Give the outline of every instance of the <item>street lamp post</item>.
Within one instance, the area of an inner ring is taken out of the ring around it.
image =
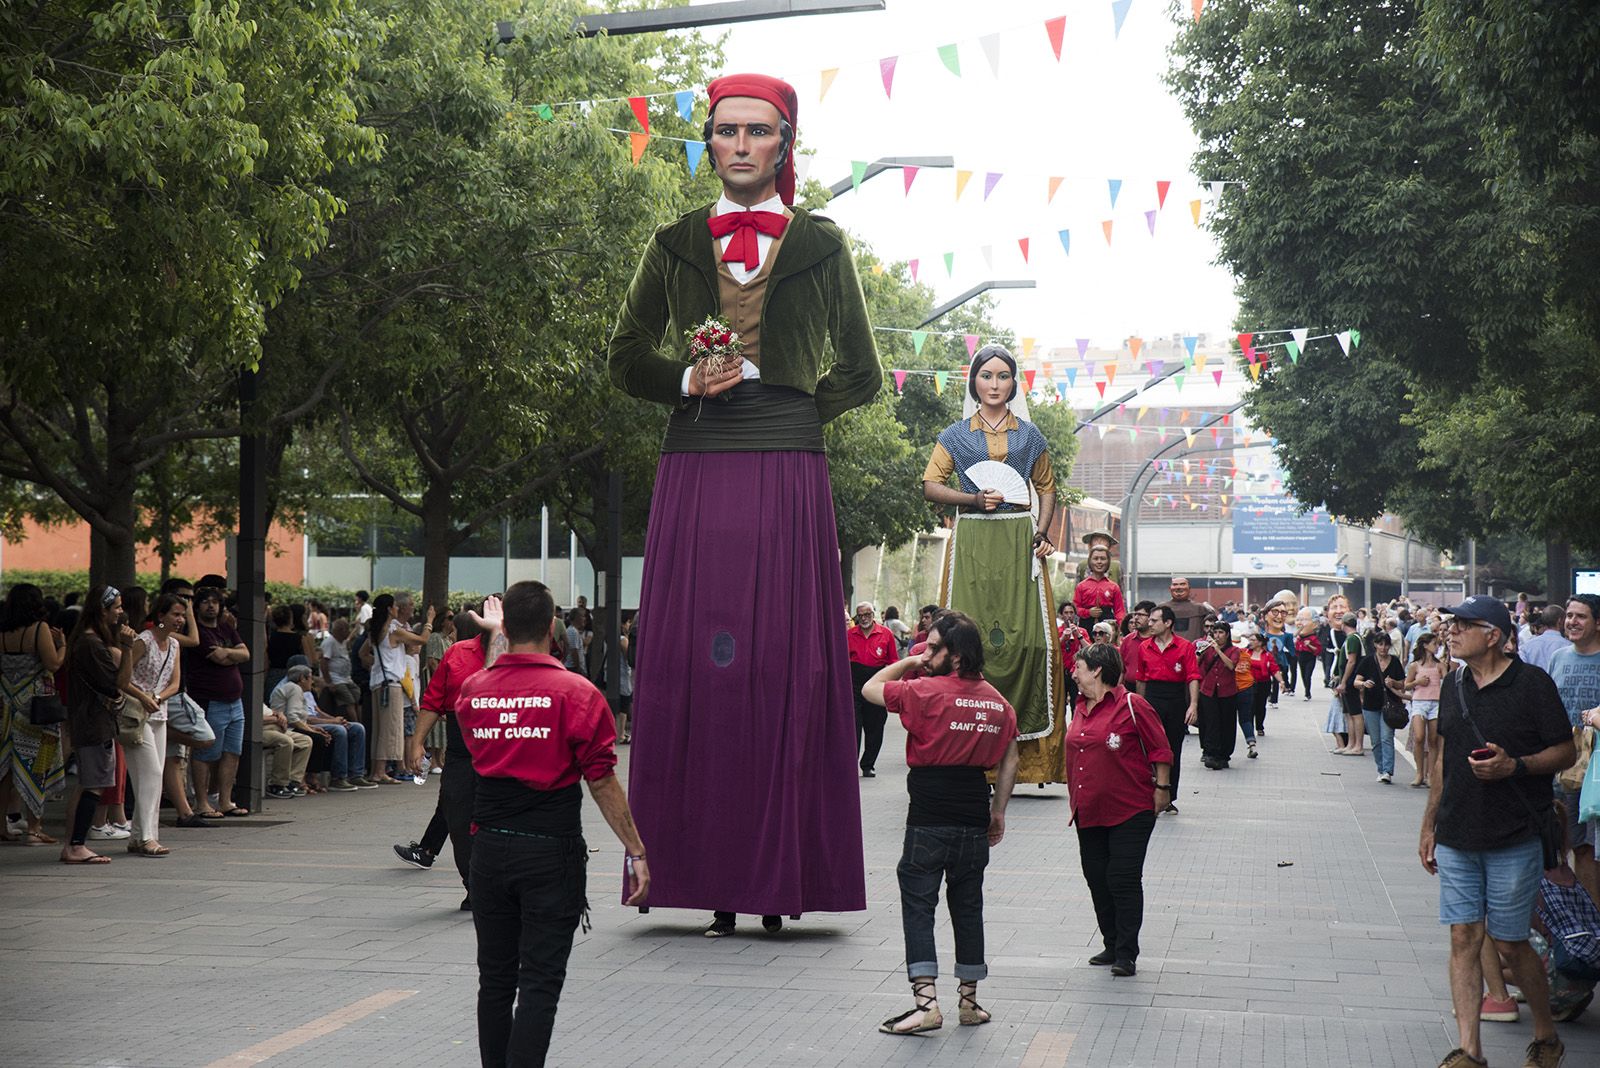
[[[729,0],[695,7],[672,7],[654,10],[585,14],[574,19],[573,31],[585,37],[594,37],[603,32],[611,36],[682,29],[809,15],[852,13],[885,10],[887,0]]]
[[[917,326],[922,327],[927,326],[974,298],[988,291],[1000,289],[1036,289],[1036,281],[1027,279],[1020,280],[990,280],[982,282],[954,298],[936,307]]]
[[[841,180],[828,187],[829,199],[834,199],[848,192],[886,170],[910,167],[919,168],[941,168],[946,169],[954,167],[954,158],[949,156],[894,156],[880,158],[869,163],[859,180],[852,176]]]

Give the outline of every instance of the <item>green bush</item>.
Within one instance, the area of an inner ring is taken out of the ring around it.
[[[39,586],[47,597],[63,598],[69,592],[85,593],[89,587],[87,570],[70,571],[7,569],[0,575],[0,597],[14,584],[31,583]],[[309,587],[269,581],[266,588],[273,605],[315,599],[330,609],[354,606],[354,591],[335,587]],[[153,594],[161,585],[158,573],[139,573],[137,577],[137,584]],[[450,591],[449,603],[455,607],[467,601],[482,599],[483,594],[471,591]],[[374,597],[384,593],[400,593],[400,588],[379,588],[370,591]],[[409,590],[415,596],[420,596],[420,590]]]

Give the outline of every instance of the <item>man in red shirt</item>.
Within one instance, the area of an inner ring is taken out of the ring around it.
[[[1154,602],[1146,600],[1135,605],[1131,613],[1133,621],[1129,631],[1122,639],[1119,646],[1119,653],[1123,663],[1124,677],[1131,684],[1137,677],[1137,671],[1139,650],[1143,642],[1149,635],[1149,613],[1155,606]]]
[[[864,778],[875,778],[875,762],[881,748],[887,715],[884,710],[863,699],[862,686],[880,669],[898,660],[898,647],[892,631],[875,621],[875,608],[870,602],[861,602],[856,606],[853,624],[848,630],[847,641],[852,679],[861,773]]]
[[[478,778],[472,818],[477,828],[469,875],[480,971],[478,1010],[480,1053],[484,1067],[544,1065],[576,926],[587,913],[585,868],[588,852],[581,832],[579,779],[586,780],[601,813],[625,849],[623,892],[630,907],[646,903],[650,881],[644,845],[636,831],[625,793],[615,777],[615,723],[609,707],[594,685],[550,654],[556,617],[551,591],[539,582],[516,582],[504,595],[502,626],[509,650],[490,666],[461,684],[455,711]]]
[[[892,664],[873,675],[863,687],[864,699],[899,715],[907,731],[908,792],[910,800],[904,849],[898,868],[908,973],[916,1007],[881,1024],[881,1032],[913,1035],[943,1026],[935,990],[938,968],[934,937],[934,917],[941,877],[946,885],[954,935],[961,1025],[987,1024],[991,1015],[976,1002],[976,984],[986,977],[982,904],[983,874],[990,848],[1003,839],[1005,813],[1019,765],[1015,711],[983,677],[983,640],[971,618],[952,611],[933,622],[923,655]],[[993,798],[989,796],[986,772],[997,767]],[[925,676],[905,681],[903,677],[915,667]]]
[[[1157,605],[1149,611],[1149,636],[1140,647],[1136,680],[1138,693],[1160,714],[1172,754],[1170,798],[1175,798],[1178,790],[1182,748],[1188,727],[1196,724],[1198,716],[1200,673],[1194,643],[1174,633],[1175,613],[1169,605]],[[1162,811],[1177,814],[1178,807],[1170,800]]]

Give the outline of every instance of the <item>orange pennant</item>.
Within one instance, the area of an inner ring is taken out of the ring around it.
[[[1105,365],[1106,384],[1113,384],[1117,368],[1114,363],[1109,363]]]
[[[1194,20],[1197,24],[1200,20],[1204,4],[1204,0],[1191,0],[1191,6]]]
[[[1064,179],[1061,177],[1051,176],[1048,181],[1047,205],[1052,201]]]
[[[635,132],[629,134],[633,164],[638,165],[650,139],[650,134]]]
[[[1104,220],[1102,224],[1103,233],[1109,246],[1112,241],[1113,220]]]
[[[1133,360],[1137,360],[1143,344],[1142,338],[1136,337],[1129,337],[1128,343]]]

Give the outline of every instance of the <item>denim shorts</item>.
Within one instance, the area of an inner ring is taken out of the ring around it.
[[[237,756],[242,753],[245,723],[242,700],[221,701],[211,700],[206,705],[206,718],[216,736],[216,740],[208,748],[194,751],[191,755],[193,760],[208,763],[218,761],[225,752]]]
[[[1434,721],[1438,718],[1439,700],[1413,700],[1411,704],[1410,713],[1412,717],[1421,717],[1428,721]]]
[[[1438,844],[1435,853],[1440,883],[1440,923],[1449,925],[1485,922],[1490,937],[1505,942],[1525,941],[1529,938],[1535,899],[1543,873],[1543,852],[1541,840],[1534,838],[1526,842],[1496,850],[1465,851]]]

